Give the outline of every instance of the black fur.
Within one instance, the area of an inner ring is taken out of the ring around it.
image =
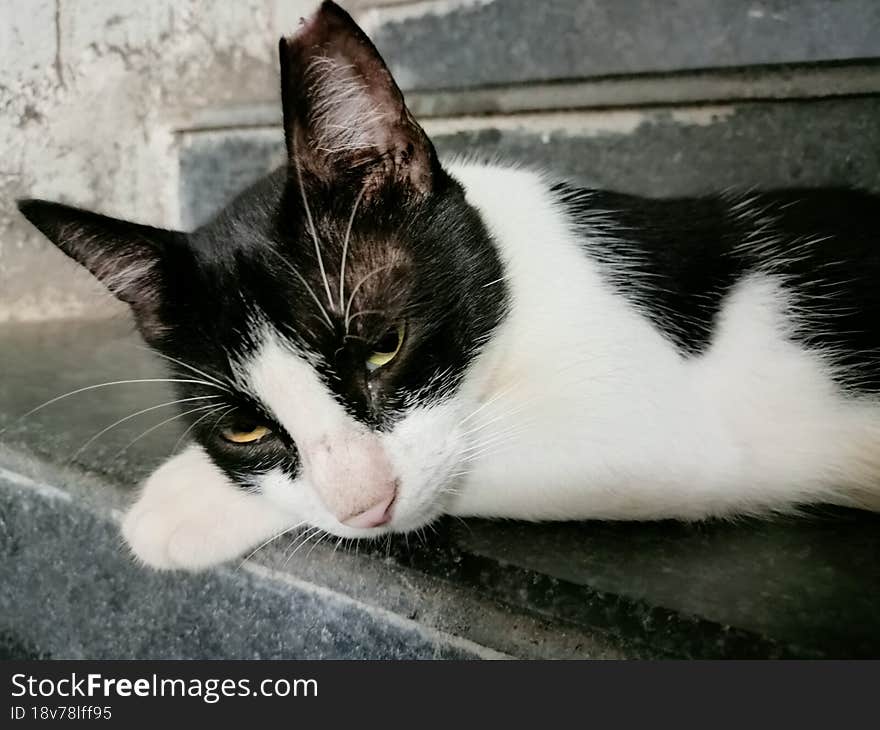
[[[792,336],[803,345],[821,349],[836,366],[837,379],[849,389],[866,392],[880,392],[880,197],[852,190],[826,189],[776,191],[740,197],[729,195],[667,200],[649,199],[559,184],[553,189],[581,227],[585,251],[601,262],[615,286],[647,315],[684,354],[691,356],[703,353],[711,341],[719,312],[732,287],[750,273],[762,271],[775,275],[793,293],[800,324]]]
[[[58,246],[104,281],[119,298],[130,304],[142,335],[166,359],[180,380],[208,379],[208,383],[181,383],[181,397],[220,396],[204,401],[219,409],[203,408],[186,415],[194,434],[219,466],[243,486],[255,475],[277,466],[294,475],[299,465],[296,446],[263,405],[253,398],[235,370],[257,349],[262,331],[267,325],[309,356],[331,392],[352,416],[376,431],[389,428],[408,404],[433,400],[456,389],[470,362],[502,318],[505,302],[500,263],[479,215],[466,202],[462,188],[442,170],[430,141],[406,109],[400,92],[374,46],[341,8],[327,1],[293,38],[281,40],[282,97],[289,164],[251,187],[209,223],[188,235],[140,226],[43,201],[22,201],[20,210]],[[403,321],[407,331],[396,359],[378,370],[367,370],[368,355]],[[327,112],[359,95],[371,113],[348,128]],[[220,436],[225,429],[246,431],[259,422],[270,426],[274,435],[249,445],[233,444]]]
[[[222,395],[210,403],[234,408],[211,415],[197,423],[193,432],[219,466],[243,485],[255,474],[280,465],[293,475],[297,467],[296,448],[273,418],[237,381],[233,367],[257,347],[255,326],[264,321],[318,359],[318,367],[331,391],[353,416],[374,429],[385,429],[395,421],[407,400],[424,402],[455,390],[469,363],[503,316],[505,289],[496,283],[502,273],[494,248],[477,213],[466,203],[460,186],[444,174],[430,196],[414,198],[393,189],[360,210],[351,231],[346,297],[366,270],[358,258],[365,254],[369,270],[392,248],[401,251],[400,268],[377,273],[374,286],[362,288],[352,312],[369,310],[375,313],[355,318],[346,338],[343,312],[328,305],[299,192],[283,168],[251,187],[211,222],[188,235],[158,232],[64,206],[38,201],[22,202],[21,211],[80,262],[86,254],[63,244],[89,224],[87,247],[89,260],[106,256],[108,268],[117,260],[118,246],[109,244],[93,221],[100,220],[112,234],[112,240],[150,241],[141,250],[158,264],[147,289],[162,293],[146,329],[139,319],[143,335],[159,353],[192,366],[227,386],[232,393],[193,383],[180,385],[181,397]],[[317,187],[307,192],[334,297],[338,295],[340,245],[357,191]],[[407,322],[407,334],[399,356],[388,366],[369,374],[363,365],[373,346],[400,318]],[[222,429],[254,421],[268,422],[277,436],[252,446],[231,445],[219,436]],[[171,368],[180,379],[197,379],[201,376],[171,361]],[[329,313],[333,327],[327,326],[308,286]],[[197,411],[186,419],[193,425],[207,412]],[[174,245],[154,245],[153,240],[174,241]]]

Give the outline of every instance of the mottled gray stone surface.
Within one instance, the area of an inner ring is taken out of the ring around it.
[[[16,646],[29,648],[28,653],[54,658],[125,659],[182,659],[379,658],[402,659],[437,658],[477,658],[491,654],[478,647],[424,628],[338,594],[304,584],[291,584],[263,571],[224,569],[196,575],[157,573],[138,569],[121,548],[116,525],[108,516],[70,499],[66,492],[14,481],[0,471],[0,585],[0,635],[13,638]]]
[[[279,120],[276,128],[204,133],[184,136],[179,159],[180,179],[179,194],[182,226],[186,229],[190,229],[206,221],[249,184],[281,164],[285,158],[283,134]],[[215,154],[222,147],[223,155]]]
[[[732,2],[728,0],[554,0],[548,3],[531,0],[508,0],[485,3],[466,3],[443,12],[377,14],[371,33],[403,89],[440,89],[614,75],[740,66],[880,57],[880,4],[872,0],[762,0],[755,2]]]
[[[880,192],[880,97],[748,103],[695,109],[664,109],[487,118],[465,123],[426,123],[440,154],[462,155],[524,163],[590,185],[652,196],[692,195],[732,188],[742,189],[832,185],[851,185]],[[277,129],[253,129],[229,133],[188,133],[180,162],[182,217],[192,225],[203,222],[245,187],[284,159],[282,135]]]
[[[115,524],[139,477],[171,451],[179,433],[171,422],[135,444],[125,459],[116,459],[119,448],[167,414],[147,414],[144,421],[123,423],[70,460],[89,437],[128,413],[171,398],[158,384],[123,385],[80,394],[22,420],[17,416],[57,394],[93,383],[162,375],[158,362],[139,347],[123,321],[7,326],[0,333],[0,567],[0,653],[17,656],[162,657],[358,657],[497,656],[496,652],[523,657],[879,657],[880,649],[880,516],[844,510],[816,510],[810,519],[686,525],[671,523],[496,524],[480,520],[440,522],[424,541],[399,539],[337,550],[330,541],[292,553],[298,540],[282,539],[262,550],[241,568],[235,564],[199,575],[157,574],[136,567],[123,551]]]
[[[160,576],[136,567],[123,551],[115,520],[131,501],[138,482],[172,452],[182,431],[173,407],[153,410],[102,431],[126,416],[174,399],[170,385],[156,382],[130,383],[124,381],[165,377],[161,361],[146,351],[126,321],[62,322],[0,327],[0,526],[0,545],[15,546],[0,555],[0,655],[107,656],[214,656],[210,635],[193,626],[188,642],[178,643],[174,632],[151,638],[143,634],[153,625],[169,627],[183,610],[193,617],[203,610],[206,627],[246,620],[249,605],[269,590],[264,617],[274,615],[277,627],[264,621],[253,641],[253,656],[363,656],[368,647],[374,657],[404,656],[393,642],[413,632],[411,655],[493,655],[498,651],[522,657],[589,657],[654,656],[657,652],[574,626],[561,627],[525,609],[503,603],[470,586],[449,584],[442,575],[429,575],[390,558],[391,547],[338,549],[330,542],[292,554],[301,536],[292,535],[262,549],[247,565],[262,576],[258,582],[234,565],[210,579],[218,587],[216,601],[205,603],[192,586],[204,586],[204,578]],[[91,582],[98,567],[139,599],[126,603],[125,638],[101,629],[102,625],[118,626],[123,619],[104,613],[118,610],[98,597],[79,596],[71,605],[65,596],[72,576]],[[286,631],[296,632],[300,621],[322,627],[324,609],[333,638],[344,628],[333,628],[334,615],[354,624],[344,631],[370,633],[363,647],[323,639],[312,631],[300,644],[284,638]],[[277,596],[292,579],[316,606],[313,613],[301,613],[293,597],[288,608]],[[31,628],[33,606],[52,606],[40,618],[49,623],[57,610],[66,640],[38,622]],[[116,383],[108,387],[82,391],[23,418],[30,409],[59,395],[100,383]],[[229,656],[248,656],[243,645],[232,642],[226,650]],[[391,625],[389,636],[375,635],[374,623]],[[144,641],[156,651],[137,654]],[[164,603],[176,607],[164,617]],[[46,577],[32,580],[32,571]]]
[[[703,194],[728,189],[760,189],[848,185],[880,192],[880,97],[745,104],[730,107],[706,108],[698,119],[671,110],[652,112],[632,128],[618,132],[608,129],[581,134],[561,122],[547,121],[546,130],[537,133],[527,128],[473,129],[444,135],[436,139],[440,153],[455,154],[476,151],[476,157],[518,161],[571,177],[587,185],[656,197]]]

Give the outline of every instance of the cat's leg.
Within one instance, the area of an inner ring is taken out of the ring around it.
[[[297,522],[259,495],[246,492],[232,484],[199,447],[194,445],[170,459],[148,478],[137,501],[126,514],[122,526],[122,533],[133,554],[142,562],[154,568],[198,570],[237,557]]]

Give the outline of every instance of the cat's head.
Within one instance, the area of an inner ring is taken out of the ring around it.
[[[296,517],[336,534],[353,537],[413,529],[438,516],[469,446],[467,417],[477,405],[476,394],[468,392],[466,374],[503,315],[504,297],[500,266],[484,226],[458,183],[443,170],[430,140],[411,115],[378,52],[349,16],[333,3],[327,3],[292,36],[280,43],[283,112],[289,164],[243,193],[211,222],[187,235],[139,225],[44,201],[21,201],[20,210],[63,251],[88,269],[131,309],[143,338],[170,363],[179,387],[193,436],[236,484],[262,494]]]

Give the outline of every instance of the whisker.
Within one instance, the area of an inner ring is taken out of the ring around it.
[[[460,453],[462,465],[467,464],[490,453],[493,453],[499,450],[501,446],[509,445],[520,435],[525,431],[521,428],[512,428],[504,432],[495,434],[481,442],[478,442],[464,449]]]
[[[236,570],[239,570],[244,564],[247,561],[255,555],[260,550],[281,537],[302,526],[307,521],[302,521],[298,523],[279,532],[278,532],[258,546],[242,559]]]
[[[371,314],[384,314],[385,310],[378,310],[372,309],[374,310],[361,310],[357,312],[351,316],[349,321],[352,321],[358,317]]]
[[[517,385],[517,381],[496,393],[490,398],[479,406],[459,422],[458,426],[460,427],[483,410],[499,400],[501,398],[511,393]]]
[[[333,534],[325,532],[312,546],[306,555],[306,559],[308,559],[314,550],[316,548],[326,539],[333,536],[331,535]]]
[[[206,396],[198,396],[166,402],[143,409],[121,418],[98,432],[83,444],[68,460],[68,464],[74,461],[78,456],[103,435],[119,425],[139,416],[146,413],[176,404],[200,400],[221,398],[221,395],[208,395]]]
[[[298,545],[300,541],[317,528],[313,526],[307,526],[291,539],[290,543],[285,550],[285,557],[289,559],[290,553]],[[286,560],[285,565],[286,567],[287,561]]]
[[[131,441],[116,454],[113,458],[114,462],[117,459],[126,451],[137,442],[162,426],[186,415],[210,409],[218,410],[223,407],[212,404],[207,406],[203,406],[185,411],[177,414],[159,423],[148,429]]]
[[[51,399],[25,413],[20,416],[8,426],[0,431],[0,436],[9,428],[17,424],[22,420],[57,402],[81,393],[101,388],[124,384],[147,383],[186,383],[199,384],[211,387],[219,387],[211,383],[202,380],[184,379],[154,378],[150,379],[136,379],[107,382],[93,385],[77,389]]]
[[[392,268],[395,264],[387,264],[373,270],[362,278],[351,292],[345,310],[344,318],[345,324],[345,329],[347,334],[350,324],[350,309],[357,292],[364,283],[370,278],[376,274],[387,269]]]
[[[461,437],[467,437],[472,436],[502,420],[512,418],[522,413],[525,409],[525,405],[520,405],[522,406],[512,408],[505,412],[501,413],[485,422],[471,429],[462,432]]]
[[[142,346],[139,346],[140,349],[150,352],[164,359],[177,364],[188,369],[194,373],[203,377],[221,387],[225,390],[229,391],[229,387],[219,379],[179,359],[166,355],[151,348]]]
[[[320,271],[326,291],[329,306],[332,311],[333,303],[332,296],[324,265],[319,242],[311,212],[303,183],[300,165],[295,150],[293,157],[297,177],[298,185],[307,216],[307,220],[314,245]]]
[[[306,289],[316,304],[324,319],[329,328],[333,331],[333,323],[327,311],[323,306],[313,289],[297,269],[278,252],[272,247],[267,245],[264,249],[269,251],[277,257],[282,263],[286,267],[296,276]]]
[[[518,424],[514,424],[505,429],[489,434],[483,439],[478,439],[463,449],[460,453],[465,454],[469,452],[477,450],[483,447],[500,441],[505,439],[510,440],[517,435],[525,431],[525,426]]]
[[[170,454],[176,453],[181,444],[190,432],[201,422],[217,411],[209,411],[209,412],[201,416],[189,426],[184,431],[181,436],[175,444]]]
[[[233,405],[228,407],[218,414],[213,424],[209,435],[212,436],[215,434],[216,430],[220,423],[227,414],[235,410],[236,410],[237,406]]]
[[[321,528],[316,527],[312,527],[304,533],[304,538],[296,547],[290,555],[286,559],[283,567],[285,567],[300,549],[305,546],[308,542],[322,532]]]
[[[349,218],[342,249],[340,269],[339,296],[339,302],[340,312],[343,312],[346,261],[351,232],[353,224],[359,204],[366,190],[366,185],[362,185],[361,189],[354,203],[351,214]]]

